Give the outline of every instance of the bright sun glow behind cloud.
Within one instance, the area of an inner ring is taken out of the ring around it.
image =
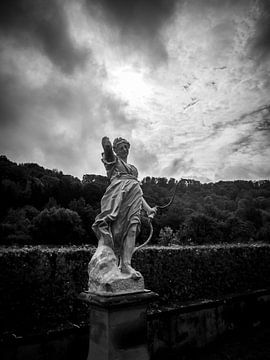
[[[118,96],[125,101],[137,104],[139,106],[143,104],[152,94],[151,86],[147,82],[142,71],[138,71],[130,66],[121,67],[115,68],[109,71],[109,77],[108,90],[113,91]]]

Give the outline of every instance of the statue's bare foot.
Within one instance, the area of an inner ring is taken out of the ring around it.
[[[121,272],[127,274],[131,275],[131,278],[136,279],[142,278],[141,277],[141,276],[140,272],[137,271],[128,264],[122,264],[121,268]]]

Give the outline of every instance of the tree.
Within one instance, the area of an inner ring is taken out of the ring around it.
[[[19,164],[9,161],[5,156],[0,156],[0,207],[1,239],[9,243],[18,243],[22,244],[37,241],[49,242],[56,241],[74,242],[82,241],[95,244],[97,240],[91,228],[94,219],[100,208],[100,201],[109,183],[108,177],[92,174],[85,174],[82,181],[70,175],[64,175],[62,171],[46,169],[35,163]],[[153,244],[159,237],[161,229],[169,226],[173,231],[174,235],[180,230],[180,241],[189,244],[191,242],[203,244],[209,242],[214,243],[222,241],[236,242],[243,241],[266,241],[268,234],[268,225],[270,221],[270,180],[250,181],[222,181],[204,184],[191,179],[181,179],[178,184],[173,204],[168,208],[158,212],[153,221]],[[147,177],[142,180],[143,195],[151,206],[168,204],[176,185],[175,179]],[[52,228],[46,239],[41,236],[42,241],[38,239],[38,227],[42,225],[36,220],[36,227],[32,227],[34,220],[47,206],[50,227],[55,225],[59,235],[52,235]],[[142,241],[148,234],[147,220],[142,219],[142,231],[138,241]],[[62,208],[62,223],[66,225],[60,226],[60,213],[53,215],[52,208],[56,212],[57,207]],[[73,229],[77,229],[71,238],[66,232],[65,227]],[[66,212],[67,208],[77,215]],[[26,205],[31,206],[27,211]],[[58,230],[63,226],[63,230]]]
[[[82,226],[85,232],[85,241],[94,244],[96,244],[97,240],[95,235],[91,227],[94,222],[96,214],[96,211],[94,211],[93,207],[85,202],[84,197],[83,199],[82,197],[77,200],[73,200],[70,202],[68,208],[78,213],[82,221]]]
[[[82,226],[81,220],[77,212],[67,209],[63,208],[59,208],[52,207],[52,208],[43,210],[33,219],[34,231],[34,237],[37,243],[48,244],[81,244],[84,233]]]
[[[6,215],[7,212],[10,207],[15,208],[15,207],[19,206],[20,202],[21,194],[21,190],[20,185],[9,179],[3,179],[1,182],[0,186],[1,206],[0,214],[1,216]]]
[[[257,235],[257,240],[260,241],[268,243],[270,243],[270,223],[268,223],[264,225],[259,231]]]
[[[236,216],[232,215],[225,221],[224,226],[224,240],[231,243],[236,242],[248,242],[254,239],[256,231],[256,230],[252,223],[243,220]]]
[[[45,208],[49,209],[55,207],[55,208],[60,207],[57,203],[57,202],[54,197],[50,197],[46,205],[45,204]]]
[[[255,208],[253,200],[244,199],[240,199],[238,202],[238,207],[236,213],[235,211],[235,215],[241,219],[241,220],[250,222],[254,225],[256,229],[259,229],[262,225],[262,217],[261,210]]]
[[[220,243],[223,238],[221,228],[222,230],[222,223],[219,223],[214,219],[202,213],[198,213],[196,212],[187,217],[182,227],[180,232],[181,236],[181,242],[188,244],[189,243],[199,244],[210,243]]]
[[[32,221],[34,217],[38,215],[39,211],[35,208],[31,206],[24,206],[26,207],[15,209],[10,209],[7,215],[1,224],[0,230],[2,242],[4,244],[12,245],[15,244],[21,245],[33,243],[32,234]]]
[[[170,206],[167,210],[162,211],[160,216],[159,219],[159,224],[161,228],[165,227],[169,227],[175,230],[179,229],[180,225],[184,222],[185,218],[184,210],[183,209],[179,203],[175,203]]]

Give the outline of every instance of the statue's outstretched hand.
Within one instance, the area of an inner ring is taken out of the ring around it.
[[[105,137],[102,138],[102,145],[104,149],[107,148],[111,148],[112,146],[109,138],[105,136]]]

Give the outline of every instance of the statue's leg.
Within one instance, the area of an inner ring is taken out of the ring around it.
[[[132,268],[131,264],[131,260],[135,245],[137,230],[137,224],[134,224],[130,226],[130,227],[126,237],[124,241],[121,255],[120,268],[123,273],[131,274],[133,278],[141,278],[141,274],[133,268]]]

